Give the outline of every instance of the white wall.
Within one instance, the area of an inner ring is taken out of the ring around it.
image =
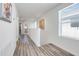
[[[48,35],[47,31],[43,30],[40,29],[40,45],[44,45],[42,44],[47,43],[48,39]]]
[[[18,38],[18,32],[19,34],[18,29],[18,21],[16,9],[14,3],[13,5],[12,3],[13,7],[12,9],[13,9],[12,13],[12,17],[14,17],[10,20],[12,20],[12,23],[10,23],[0,20],[0,55],[5,56],[12,56],[14,52],[16,45],[16,41]]]
[[[58,37],[58,25],[59,27],[58,22],[58,10],[59,10],[71,4],[61,4],[61,5],[51,10],[42,17],[45,17],[46,21],[46,26],[45,30],[48,36],[44,36],[48,38],[49,39],[42,39],[42,36],[41,39],[41,45],[49,43],[52,43],[60,47],[65,50],[66,50],[75,55],[79,55],[79,49],[78,44],[79,46],[79,40],[75,40],[70,38],[64,37],[60,38],[62,37]],[[42,35],[41,33],[40,35]],[[44,34],[44,33],[43,32],[43,34]]]
[[[37,46],[40,46],[40,29],[36,28],[37,29],[30,29],[28,33],[28,34]]]

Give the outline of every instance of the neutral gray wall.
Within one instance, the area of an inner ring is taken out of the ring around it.
[[[44,37],[47,37],[47,39],[42,39],[41,37],[41,41],[40,39],[41,42],[41,45],[49,43],[52,43],[67,51],[75,55],[79,55],[79,49],[78,44],[79,46],[79,40],[72,39],[70,38],[64,37],[60,38],[62,37],[58,37],[58,11],[63,8],[71,4],[60,4],[62,5],[58,6],[55,8],[49,11],[48,10],[48,14],[47,12],[43,17],[45,17],[46,23],[46,25],[45,32],[49,35]],[[44,34],[43,31],[42,33]],[[40,35],[41,35],[41,34],[40,33]]]

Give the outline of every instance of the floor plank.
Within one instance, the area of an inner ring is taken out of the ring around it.
[[[74,55],[70,53],[54,45],[50,43],[40,46],[42,47],[37,47],[35,44],[28,35],[23,35],[19,38],[21,39],[17,41],[16,50],[15,48],[14,56],[72,56]]]

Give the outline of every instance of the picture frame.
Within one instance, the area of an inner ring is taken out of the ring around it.
[[[38,27],[43,30],[45,29],[45,20],[46,19],[42,18],[38,21]]]
[[[1,6],[0,9],[1,9],[0,14],[1,12],[0,16],[0,20],[1,20],[11,23],[12,21],[12,4],[10,3],[1,3],[0,6]]]

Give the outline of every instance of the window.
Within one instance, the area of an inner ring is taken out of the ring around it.
[[[79,4],[77,3],[78,4],[73,4],[59,11],[59,36],[72,38],[77,39],[79,40]]]

